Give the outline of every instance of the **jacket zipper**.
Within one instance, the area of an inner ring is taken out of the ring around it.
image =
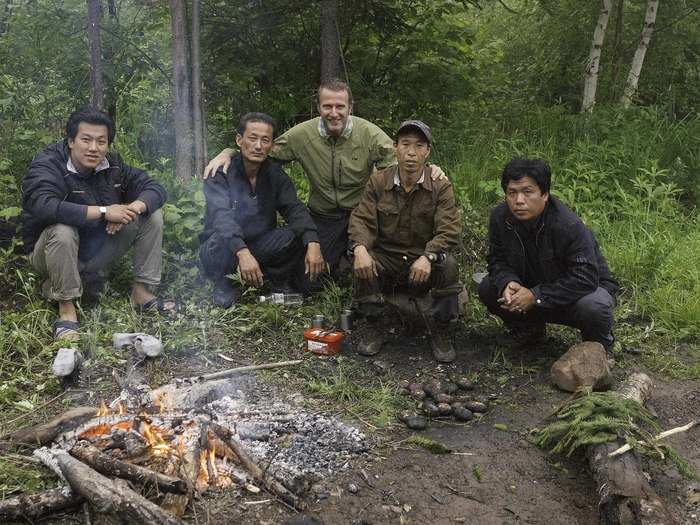
[[[525,264],[526,254],[523,241],[522,240],[517,231],[513,226],[512,224],[507,221],[506,220],[507,227],[511,230],[518,240],[521,246],[523,257],[523,261],[521,270],[523,274],[523,276],[526,272]]]
[[[338,198],[338,193],[336,184],[335,179],[335,149],[336,145],[335,141],[331,138],[331,179],[334,192],[335,199],[336,205],[336,209],[340,209]]]

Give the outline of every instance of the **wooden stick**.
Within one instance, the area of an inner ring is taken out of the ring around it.
[[[650,446],[654,444],[658,441],[679,433],[686,432],[698,424],[698,421],[692,421],[683,426],[670,429],[660,433],[651,440],[651,444],[645,441],[640,441],[640,444],[646,446]],[[613,457],[618,456],[632,450],[633,446],[629,444],[625,444],[607,455]]]
[[[180,519],[166,512],[155,504],[130,489],[125,482],[119,480],[115,482],[104,476],[64,451],[55,449],[50,452],[73,491],[87,499],[99,512],[110,512],[119,514],[126,522],[147,525],[185,525]]]
[[[45,515],[69,509],[79,506],[85,500],[80,496],[72,493],[65,495],[64,490],[59,488],[32,494],[24,494],[0,501],[0,522],[4,523],[12,521],[33,521]]]
[[[187,484],[181,479],[159,473],[147,468],[124,462],[113,458],[94,447],[88,445],[75,447],[69,452],[72,456],[80,460],[99,472],[106,475],[130,480],[142,485],[154,485],[163,492],[185,494],[188,490]]]
[[[235,438],[230,430],[212,421],[209,424],[210,428],[233,450],[244,467],[248,470],[255,480],[263,484],[268,491],[276,496],[285,503],[298,510],[304,510],[306,507],[305,503],[298,497],[276,480],[265,476],[262,470],[249,455],[245,449]]]
[[[48,422],[17,430],[8,435],[2,437],[12,443],[2,446],[2,449],[15,445],[41,446],[50,443],[60,434],[76,428],[81,424],[95,416],[97,410],[93,407],[82,406],[71,409],[53,419]]]
[[[234,368],[212,373],[196,376],[192,379],[199,381],[205,381],[225,378],[240,373],[252,371],[277,368],[297,365],[303,362],[302,360],[293,360],[291,361],[287,361],[255,365],[251,365]]]

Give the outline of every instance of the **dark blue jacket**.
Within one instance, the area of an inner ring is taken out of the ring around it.
[[[85,254],[83,248],[86,237],[98,238],[106,235],[104,220],[87,220],[87,206],[108,206],[114,204],[126,204],[138,199],[147,205],[146,215],[162,207],[168,197],[162,185],[147,175],[145,171],[125,165],[116,153],[107,153],[110,168],[84,175],[71,172],[66,168],[70,152],[66,139],[47,147],[34,157],[22,182],[22,211],[21,218],[25,248],[31,252],[41,232],[49,225],[60,223],[77,227],[81,236],[80,259],[88,258],[95,253]]]
[[[619,285],[612,275],[603,256],[593,233],[572,210],[551,194],[543,212],[535,223],[527,227],[514,217],[505,202],[495,207],[491,214],[489,226],[489,252],[487,257],[489,274],[501,295],[508,282],[515,281],[531,289],[535,296],[538,307],[548,309],[569,305],[600,287],[605,288],[614,298],[619,290]]]
[[[305,246],[310,242],[318,242],[317,229],[307,209],[297,196],[295,187],[280,165],[274,161],[266,160],[261,167],[256,180],[256,189],[253,193],[244,169],[243,160],[240,154],[235,154],[226,174],[221,170],[204,182],[204,191],[206,199],[206,210],[204,230],[200,237],[202,243],[216,232],[228,244],[233,254],[248,245],[245,243],[277,227],[277,211]]]

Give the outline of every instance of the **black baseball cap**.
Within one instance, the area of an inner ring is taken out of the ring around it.
[[[432,142],[432,133],[430,127],[423,122],[419,120],[406,120],[401,124],[396,133],[396,138],[397,140],[402,131],[409,129],[417,130],[424,135],[430,145]]]

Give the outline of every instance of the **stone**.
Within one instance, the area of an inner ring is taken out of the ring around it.
[[[603,390],[610,387],[612,381],[606,352],[603,346],[597,342],[586,341],[574,345],[551,366],[551,377],[554,384],[564,391],[573,392],[582,387],[591,387],[596,390]]]

